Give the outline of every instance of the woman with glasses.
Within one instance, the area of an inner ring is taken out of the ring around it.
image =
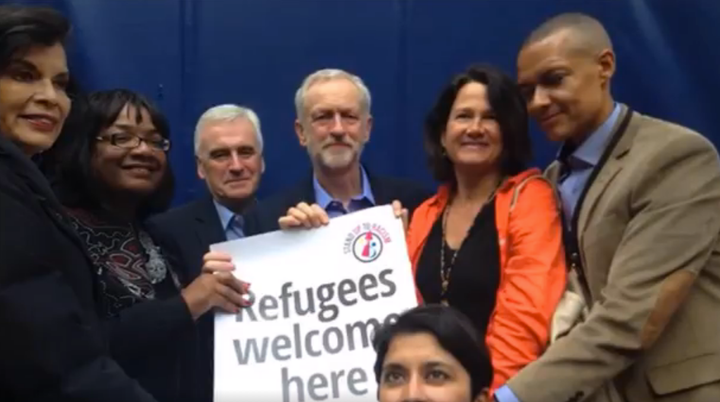
[[[75,133],[72,141],[61,143],[50,153],[51,160],[58,165],[54,172],[54,187],[70,218],[72,225],[83,241],[95,266],[103,302],[102,312],[110,337],[111,352],[125,370],[160,401],[201,400],[201,393],[207,395],[212,379],[203,373],[195,373],[196,367],[204,367],[197,360],[212,358],[200,354],[201,335],[195,321],[215,306],[235,314],[245,303],[242,297],[248,287],[229,272],[202,274],[186,287],[180,273],[187,271],[171,256],[167,255],[144,225],[145,218],[169,207],[173,193],[173,177],[166,154],[170,148],[169,129],[166,119],[149,101],[140,95],[126,90],[111,90],[91,94],[82,118],[66,126]]]

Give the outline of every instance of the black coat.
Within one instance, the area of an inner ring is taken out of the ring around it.
[[[96,283],[92,265],[80,240],[66,222],[65,217],[47,182],[35,165],[10,142],[0,136],[0,400],[4,402],[19,401],[57,401],[150,402],[155,400],[123,371],[109,355],[107,340],[98,316]]]
[[[153,234],[153,238],[169,254],[180,260],[173,266],[182,267],[178,272],[186,285],[190,283],[200,275],[203,257],[209,250],[210,245],[227,240],[211,196],[207,196],[190,203],[173,209],[165,213],[154,216],[147,223],[147,227]],[[211,312],[198,319],[196,327],[199,347],[194,365],[194,391],[198,401],[211,401],[213,396],[214,366],[214,316]]]
[[[204,382],[203,373],[198,364],[204,358],[199,327],[194,320],[179,290],[174,287],[169,277],[162,283],[156,285],[156,300],[143,301],[124,309],[116,316],[103,319],[103,323],[108,334],[111,354],[125,371],[160,402],[209,402],[201,392]],[[184,271],[183,265],[170,250],[162,249],[172,270]],[[162,247],[157,234],[148,229],[154,242]]]

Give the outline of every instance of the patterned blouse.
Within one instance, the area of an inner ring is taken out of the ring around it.
[[[165,298],[177,293],[181,286],[177,276],[170,268],[166,258],[147,233],[137,224],[123,221],[113,218],[107,213],[89,211],[81,209],[67,209],[71,224],[85,244],[96,269],[103,295],[105,313],[107,317],[116,316],[123,310],[143,301]]]

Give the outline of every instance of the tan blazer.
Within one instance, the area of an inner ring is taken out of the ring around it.
[[[691,130],[637,113],[632,114],[625,130],[618,130],[629,110],[623,105],[613,139],[595,177],[577,207],[576,236],[583,266],[578,280],[590,307],[588,317],[551,345],[542,357],[529,365],[507,383],[522,402],[620,401],[625,402],[720,402],[720,164],[716,150],[708,140]],[[560,166],[555,162],[545,173],[556,184]]]

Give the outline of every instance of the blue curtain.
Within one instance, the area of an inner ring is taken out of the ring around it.
[[[307,174],[309,163],[293,132],[294,94],[304,76],[317,69],[331,66],[346,69],[363,77],[372,92],[375,124],[364,158],[376,171],[409,177],[431,183],[422,148],[422,121],[439,91],[453,74],[478,61],[496,64],[514,76],[517,47],[533,27],[554,14],[570,11],[587,12],[599,18],[607,27],[616,47],[618,70],[613,82],[616,99],[629,104],[636,110],[685,125],[703,133],[717,145],[720,140],[720,117],[715,96],[720,93],[720,30],[720,3],[715,0],[536,1],[452,0],[341,0],[101,0],[26,0],[19,3],[53,5],[69,15],[75,27],[70,55],[74,73],[89,90],[122,87],[138,90],[156,101],[172,123],[174,145],[170,158],[178,179],[177,204],[195,198],[205,189],[196,177],[191,139],[196,119],[208,106],[232,101],[253,108],[260,116],[265,137],[267,170],[260,189],[261,196],[280,190]],[[553,157],[557,149],[533,126],[536,165],[544,167]]]

